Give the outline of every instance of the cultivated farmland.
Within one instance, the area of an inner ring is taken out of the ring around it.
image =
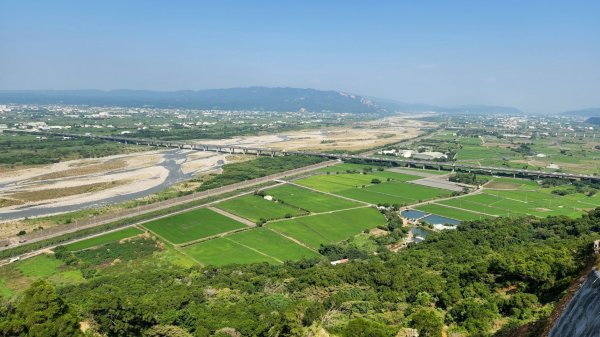
[[[143,224],[144,227],[174,244],[180,244],[208,237],[230,231],[248,227],[243,224],[230,218],[205,208],[200,208],[195,210],[174,215],[156,220]]]
[[[222,237],[202,242],[191,245],[184,248],[184,252],[199,262],[206,265],[223,265],[235,263],[244,264],[262,262],[267,262],[271,264],[278,264],[279,261],[237,243],[227,238]]]
[[[362,208],[302,217],[269,223],[268,227],[285,234],[317,250],[321,244],[337,242],[346,239],[359,233],[366,229],[374,228],[378,226],[386,223],[385,217],[373,208],[366,207]]]
[[[437,204],[427,204],[414,208],[420,211],[458,220],[463,221],[484,219],[491,217],[489,216],[475,213],[464,210],[461,210]]]
[[[220,203],[215,206],[230,213],[234,214],[252,221],[257,222],[261,219],[269,220],[280,219],[289,216],[295,216],[307,213],[300,209],[283,203],[267,200],[258,195],[247,195],[228,200]]]
[[[265,193],[274,197],[279,200],[283,200],[287,204],[293,205],[299,208],[304,209],[310,212],[316,213],[337,210],[361,206],[362,204],[339,198],[326,194],[291,185],[285,185],[265,190]]]
[[[352,199],[373,204],[408,204],[439,197],[450,196],[449,191],[410,183],[410,180],[420,179],[422,177],[387,171],[364,174],[352,173],[321,175],[313,176],[297,181],[298,184],[318,190],[335,194]],[[380,183],[375,184],[371,182],[376,178]]]
[[[294,260],[298,260],[305,257],[314,257],[319,256],[319,254],[267,228],[258,228],[252,230],[236,233],[226,237],[235,242],[263,253],[280,261]]]

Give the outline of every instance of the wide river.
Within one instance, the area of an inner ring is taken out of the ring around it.
[[[169,173],[166,179],[160,184],[146,190],[125,194],[117,195],[98,200],[76,204],[52,207],[54,206],[43,205],[25,206],[0,213],[0,220],[6,220],[19,219],[27,217],[36,217],[68,212],[89,208],[97,207],[119,203],[147,196],[158,192],[172,185],[191,178],[193,173],[184,174],[181,169],[181,164],[185,162],[186,156],[185,151],[175,150],[163,151],[165,160],[159,165],[167,169]],[[202,171],[206,171],[218,169],[221,164],[206,168]]]

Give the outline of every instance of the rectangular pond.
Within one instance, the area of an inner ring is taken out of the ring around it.
[[[428,213],[420,211],[414,210],[405,210],[401,212],[401,216],[411,220],[414,220],[419,219],[427,215]]]
[[[431,214],[421,219],[427,223],[435,225],[450,225],[455,226],[460,224],[461,222],[458,220],[440,216],[433,214]]]

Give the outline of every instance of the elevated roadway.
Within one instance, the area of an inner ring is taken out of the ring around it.
[[[474,172],[481,172],[485,173],[511,175],[515,177],[553,178],[595,180],[600,180],[600,176],[573,173],[557,172],[547,172],[539,170],[517,169],[513,168],[471,165],[452,162],[441,162],[421,160],[416,160],[408,158],[387,158],[367,157],[363,154],[356,155],[296,150],[291,151],[279,149],[252,147],[247,147],[236,145],[228,145],[206,144],[193,142],[169,141],[111,136],[89,135],[66,133],[31,131],[19,131],[40,134],[46,134],[68,138],[84,137],[131,144],[202,151],[208,151],[234,154],[234,153],[272,156],[299,155],[319,156],[331,159],[368,161],[373,162],[384,162],[406,167],[426,168],[451,171]]]

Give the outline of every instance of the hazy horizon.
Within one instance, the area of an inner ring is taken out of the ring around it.
[[[600,106],[600,21],[595,17],[600,10],[600,3],[593,1],[560,2],[556,1],[519,1],[488,2],[460,1],[447,3],[433,1],[400,3],[384,1],[366,6],[356,1],[284,3],[268,1],[250,3],[227,1],[214,3],[179,1],[161,3],[104,1],[97,3],[81,3],[73,1],[50,2],[26,1],[0,3],[0,10],[8,15],[0,23],[0,43],[4,51],[0,56],[0,90],[113,90],[117,89],[171,91],[260,86],[308,88],[340,91],[404,102],[443,105],[479,104],[513,106],[532,113],[550,113]]]

